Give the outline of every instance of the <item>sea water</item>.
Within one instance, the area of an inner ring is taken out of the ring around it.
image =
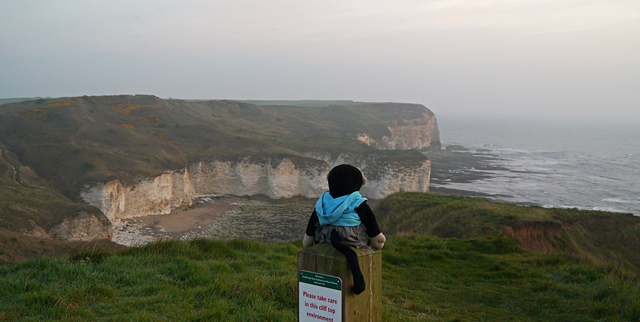
[[[491,178],[468,183],[431,184],[437,186],[491,194],[493,199],[517,203],[540,205],[546,207],[573,208],[631,213],[640,216],[640,124],[607,122],[595,123],[583,122],[558,122],[534,120],[488,120],[457,118],[438,119],[443,146],[454,144],[463,145],[473,152],[497,155],[495,162],[508,170],[494,171]]]

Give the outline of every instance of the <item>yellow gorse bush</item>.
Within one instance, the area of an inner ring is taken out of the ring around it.
[[[49,107],[55,106],[59,107],[66,106],[78,106],[78,103],[74,101],[66,100],[62,100],[60,101],[55,101],[46,105]]]
[[[160,110],[160,107],[155,105],[132,104],[130,103],[120,103],[122,104],[104,105],[102,106],[105,108],[111,110],[120,114],[126,115],[130,115],[130,113],[136,110],[141,109],[147,109]]]
[[[151,135],[159,138],[163,140],[167,141],[171,143],[178,143],[175,141],[173,141],[169,135],[162,133],[154,132],[156,131],[151,131],[150,134]]]
[[[127,128],[131,129],[135,128],[135,126],[131,124],[126,121],[122,120],[120,120],[119,123],[119,125],[125,128]]]
[[[67,100],[59,100],[46,104],[48,105],[37,107],[23,111],[19,114],[23,116],[23,117],[31,119],[44,120],[46,119],[49,112],[49,107],[59,107],[78,106],[78,102]]]

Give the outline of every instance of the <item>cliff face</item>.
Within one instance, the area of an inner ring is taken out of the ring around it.
[[[419,192],[427,192],[429,186],[431,165],[429,160],[408,163],[388,161],[375,154],[366,155],[350,153],[344,153],[332,158],[331,154],[324,152],[309,152],[305,155],[323,161],[327,164],[327,170],[322,177],[323,182],[324,192],[327,188],[326,183],[326,175],[331,168],[341,164],[350,164],[359,168],[367,178],[367,184],[361,188],[361,193],[365,196],[372,199],[382,199],[389,195],[398,192],[408,191]]]
[[[265,195],[271,198],[287,198],[299,195],[307,197],[314,197],[322,194],[326,174],[329,170],[328,165],[322,161],[311,162],[301,165],[296,165],[290,159],[284,158],[282,159],[271,159],[261,162],[253,162],[246,159],[238,162],[221,161],[199,162],[190,166],[189,171],[194,188],[198,195],[233,195],[240,196]]]
[[[139,181],[135,185],[125,186],[118,180],[111,181],[105,184],[99,184],[88,186],[80,193],[80,198],[87,203],[100,209],[113,224],[123,219],[151,215],[158,215],[169,214],[171,210],[181,206],[190,205],[195,194],[188,171],[186,170],[166,173],[154,178]]]
[[[440,142],[439,131],[436,118],[429,113],[425,112],[422,117],[401,122],[402,124],[395,120],[391,121],[391,124],[387,128],[391,134],[388,136],[383,136],[381,141],[377,141],[372,138],[366,133],[361,133],[357,135],[356,139],[370,146],[378,149],[393,150],[421,149],[430,148],[440,148]]]
[[[343,163],[349,163],[361,168],[369,182],[360,190],[364,196],[374,199],[381,199],[393,193],[401,191],[428,191],[430,168],[430,161],[406,165],[396,162],[386,162],[373,155],[341,154],[334,159],[328,154],[310,153],[314,158],[298,164],[287,158],[278,159],[274,158],[258,161],[246,159],[238,161],[212,161],[195,163],[183,170],[167,173],[152,179],[142,180],[132,186],[125,186],[118,180],[86,187],[79,197],[84,201],[101,209],[111,222],[116,223],[123,219],[151,215],[169,214],[172,209],[190,205],[194,197],[205,195],[229,195],[242,196],[265,195],[271,198],[287,198],[299,195],[311,198],[319,197],[327,188],[326,175],[333,166]]]

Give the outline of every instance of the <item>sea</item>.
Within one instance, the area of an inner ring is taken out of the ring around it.
[[[542,120],[494,120],[453,117],[438,119],[443,146],[461,145],[478,155],[487,154],[494,155],[493,162],[505,169],[493,171],[490,177],[473,182],[459,183],[431,184],[434,186],[490,194],[492,199],[522,204],[531,204],[551,208],[573,208],[628,213],[640,216],[640,125],[629,122],[569,122]]]

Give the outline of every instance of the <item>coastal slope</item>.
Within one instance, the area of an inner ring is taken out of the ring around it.
[[[16,232],[38,232],[42,237],[67,240],[108,237],[113,225],[124,219],[142,216],[168,214],[172,209],[191,206],[195,197],[204,195],[267,196],[271,198],[318,197],[326,188],[325,177],[330,168],[341,163],[350,163],[361,168],[370,181],[363,192],[376,200],[398,191],[428,191],[430,176],[430,162],[421,151],[440,147],[436,116],[423,105],[396,103],[365,103],[346,101],[316,101],[312,104],[285,101],[260,104],[226,100],[195,101],[163,99],[150,95],[120,95],[45,98],[0,104],[0,146],[2,150],[2,189],[12,196],[0,210],[3,216],[22,219],[0,227]],[[66,206],[50,206],[53,201]],[[77,223],[68,222],[69,218],[77,218]],[[30,202],[39,198],[44,204]],[[64,226],[64,233],[55,229]],[[93,228],[82,232],[84,226]]]
[[[481,198],[433,193],[399,193],[388,197],[379,203],[376,212],[381,229],[390,234],[416,234],[446,238],[470,239],[489,236],[498,237],[506,236],[517,239],[523,247],[531,251],[569,255],[601,265],[618,267],[638,273],[640,269],[640,217],[628,214],[572,209],[544,208],[537,206],[523,206],[491,201]]]

